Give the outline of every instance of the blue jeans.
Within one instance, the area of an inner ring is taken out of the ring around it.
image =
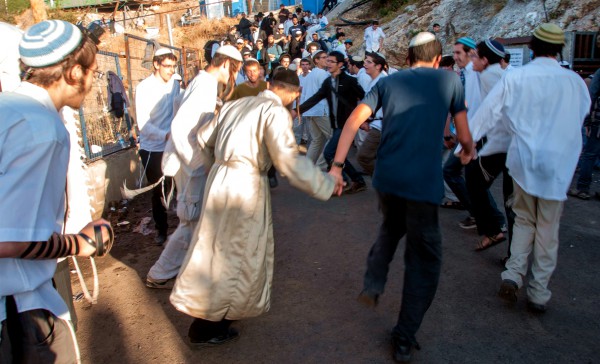
[[[577,190],[589,193],[590,187],[592,180],[592,174],[595,162],[600,155],[600,138],[598,137],[599,127],[597,126],[591,128],[590,136],[587,139],[579,160],[579,176],[577,182]]]
[[[462,204],[469,212],[470,215],[473,216],[472,208],[468,192],[466,186],[465,180],[463,177],[463,166],[459,158],[452,153],[451,152],[443,167],[443,176],[446,183]]]
[[[383,293],[387,278],[390,263],[394,257],[399,241],[406,235],[406,246],[404,254],[405,269],[402,302],[397,324],[393,330],[393,335],[415,343],[415,335],[419,328],[426,312],[431,305],[437,289],[441,267],[442,257],[441,235],[439,225],[437,205],[428,203],[411,201],[391,194],[378,192],[380,208],[383,215],[383,221],[380,227],[378,238],[370,250],[367,260],[367,269],[364,279],[364,290],[370,293],[377,294]]]
[[[331,166],[333,159],[334,159],[342,129],[333,129],[332,137],[331,137],[324,150],[324,157],[328,165]],[[364,180],[362,176],[353,166],[347,158],[344,162],[345,164],[343,171],[353,182],[364,183]]]

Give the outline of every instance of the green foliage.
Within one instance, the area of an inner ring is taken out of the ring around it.
[[[387,16],[400,10],[402,7],[410,2],[410,0],[374,0],[375,7],[379,9],[379,15],[382,19]]]
[[[14,23],[14,16],[19,14],[28,8],[29,8],[30,4],[29,0],[0,0],[0,21],[2,21],[10,23]]]

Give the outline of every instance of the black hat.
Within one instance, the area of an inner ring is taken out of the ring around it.
[[[274,73],[273,78],[272,76],[272,81],[275,81],[285,83],[294,86],[298,87],[300,84],[299,79],[297,73],[291,70],[287,69],[281,69]]]

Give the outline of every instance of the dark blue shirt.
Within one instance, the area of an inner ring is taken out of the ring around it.
[[[443,197],[442,163],[440,145],[443,140],[443,133],[447,116],[449,112],[453,115],[461,111],[466,111],[463,88],[459,78],[454,72],[429,68],[415,68],[400,71],[379,80],[362,101],[374,111],[382,107],[383,113],[381,142],[378,149],[373,180],[373,185],[378,191],[392,194],[414,201],[439,204]]]

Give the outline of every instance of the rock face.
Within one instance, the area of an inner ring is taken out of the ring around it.
[[[507,38],[529,36],[534,28],[546,19],[542,0],[527,1],[513,0],[425,0],[404,7],[403,11],[395,18],[381,26],[387,36],[384,45],[392,64],[402,66],[406,57],[406,48],[411,37],[420,31],[431,30],[432,23],[439,23],[442,29],[438,35],[444,44],[444,53],[450,53],[455,40],[460,37],[467,35],[477,40],[493,37]],[[549,20],[558,24],[567,31],[592,31],[596,32],[600,30],[600,0],[572,0],[546,0],[545,5]]]

